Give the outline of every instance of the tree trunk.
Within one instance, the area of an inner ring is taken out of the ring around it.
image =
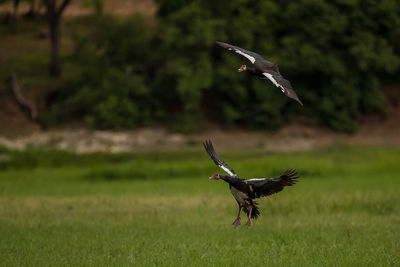
[[[59,43],[60,37],[59,30],[59,21],[60,23],[59,17],[54,16],[49,23],[50,39],[51,43],[50,60],[50,76],[55,77],[59,77],[61,74],[61,66],[59,56]]]
[[[104,5],[104,0],[95,0],[94,2],[94,6],[96,15],[100,16],[103,15]]]
[[[35,1],[33,0],[31,0],[29,1],[30,5],[28,12],[27,11],[26,16],[30,17],[34,17],[35,15]]]
[[[47,10],[49,30],[51,44],[50,55],[50,76],[55,77],[59,77],[61,74],[61,65],[59,57],[59,52],[60,30],[60,21],[62,13],[71,0],[64,0],[58,9],[56,5],[56,0],[43,0]]]
[[[18,15],[18,9],[20,0],[14,0],[13,3],[13,19],[16,20]]]

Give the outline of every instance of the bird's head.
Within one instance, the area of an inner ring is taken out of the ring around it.
[[[218,174],[214,174],[210,177],[209,178],[209,179],[213,179],[217,180],[220,179],[220,175]]]
[[[238,72],[241,72],[247,70],[247,66],[246,65],[242,65],[238,70]]]

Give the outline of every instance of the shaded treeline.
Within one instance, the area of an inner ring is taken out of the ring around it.
[[[400,2],[387,0],[363,1],[277,1],[229,0],[217,1],[176,0],[172,1],[158,1],[159,9],[155,17],[132,16],[128,18],[121,18],[99,13],[93,17],[79,18],[71,22],[74,39],[74,53],[65,60],[71,66],[52,96],[47,109],[40,117],[43,124],[50,126],[68,120],[82,120],[96,129],[128,129],[138,126],[156,124],[172,125],[176,131],[198,131],[209,121],[228,126],[232,125],[255,129],[277,129],[296,116],[305,116],[315,123],[325,125],[340,131],[354,131],[357,127],[357,117],[373,112],[384,112],[384,99],[379,89],[388,77],[395,77],[400,65]],[[270,83],[236,71],[242,63],[248,63],[244,58],[222,50],[214,45],[215,40],[231,43],[256,52],[279,64],[281,72],[291,83],[304,104],[304,109],[284,96]]]

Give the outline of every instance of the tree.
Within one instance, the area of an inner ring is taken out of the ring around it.
[[[35,15],[35,0],[29,0],[30,7],[29,8],[28,13],[27,11],[26,15],[32,17]]]
[[[63,0],[62,4],[58,8],[57,5],[56,0],[43,0],[46,7],[47,12],[48,20],[49,31],[51,44],[50,57],[50,75],[54,77],[60,76],[61,72],[61,66],[59,56],[60,27],[60,20],[63,12],[67,6],[72,0]]]
[[[385,82],[386,77],[397,77],[400,65],[400,1],[389,0],[351,1],[336,0],[332,1],[224,0],[158,0],[159,6],[156,20],[146,18],[138,19],[114,18],[110,16],[95,18],[89,26],[77,34],[75,54],[71,59],[75,67],[53,98],[53,104],[46,120],[49,125],[68,119],[84,119],[93,127],[101,129],[127,129],[152,122],[173,125],[173,129],[183,131],[198,131],[207,119],[226,125],[242,126],[255,129],[277,129],[299,114],[309,117],[313,123],[323,124],[337,130],[351,132],[357,130],[357,119],[367,113],[384,111],[384,99],[379,89],[379,82]],[[279,64],[280,70],[291,83],[305,104],[303,109],[285,97],[272,83],[246,75],[239,75],[234,68],[248,62],[244,58],[225,51],[214,45],[215,40],[225,41],[256,52]],[[89,3],[101,0],[85,0]]]
[[[20,1],[21,0],[14,0],[13,3],[13,18],[16,19],[17,17],[18,9]]]
[[[21,1],[22,0],[12,0],[12,4],[13,8],[12,14],[10,16],[11,19],[15,21],[17,20],[18,15],[18,11]],[[25,15],[30,17],[34,16],[35,12],[35,0],[27,0],[29,3],[29,9],[27,13]],[[0,4],[11,2],[10,0],[0,0]]]
[[[289,1],[267,0],[263,1],[245,0],[228,1],[194,0],[159,0],[159,9],[157,14],[162,28],[160,46],[166,46],[165,66],[172,78],[162,83],[167,84],[174,82],[184,106],[182,114],[190,116],[189,122],[196,121],[193,116],[197,111],[204,114],[202,103],[207,102],[207,111],[212,115],[212,119],[222,123],[239,124],[255,128],[279,128],[292,117],[298,115],[300,110],[271,85],[249,76],[239,75],[232,71],[232,66],[242,64],[243,58],[212,48],[211,44],[216,40],[222,40],[257,52],[272,61],[278,63],[282,72],[292,83],[305,104],[301,112],[310,117],[316,122],[327,125],[337,130],[351,132],[357,130],[357,118],[368,112],[381,112],[384,107],[379,85],[382,75],[394,75],[400,68],[399,30],[400,20],[399,1],[388,0],[354,1],[311,1],[307,0]],[[203,50],[209,52],[201,58]],[[210,67],[203,63],[208,60]]]

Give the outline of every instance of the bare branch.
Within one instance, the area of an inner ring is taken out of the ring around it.
[[[60,6],[57,12],[60,16],[64,10],[69,3],[72,1],[70,0],[64,0],[62,4]]]
[[[20,85],[19,85],[17,76],[15,72],[13,72],[12,75],[11,88],[17,103],[18,103],[22,110],[29,115],[30,119],[35,120],[37,117],[37,110],[36,105],[25,98],[22,94]]]

